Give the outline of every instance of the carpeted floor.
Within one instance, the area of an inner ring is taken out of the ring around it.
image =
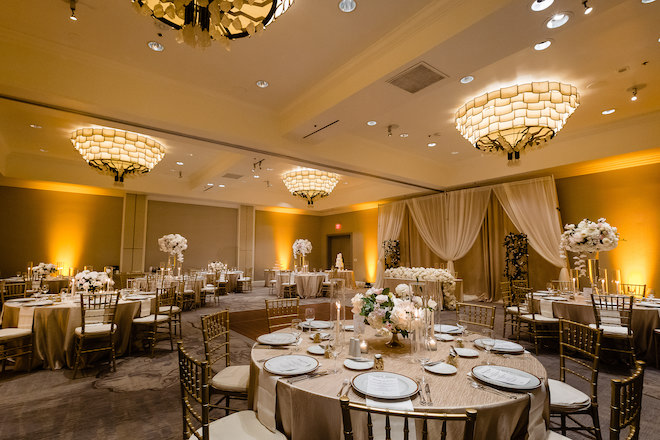
[[[80,439],[181,439],[181,415],[176,354],[169,351],[169,343],[161,342],[154,358],[144,356],[124,357],[117,360],[117,372],[111,373],[106,367],[86,370],[86,376],[71,380],[71,370],[41,370],[30,373],[14,373],[9,370],[0,378],[0,440]],[[232,364],[247,364],[253,340],[245,335],[261,334],[266,326],[263,300],[269,298],[267,289],[261,287],[248,294],[229,295],[209,304],[205,308],[184,314],[183,340],[188,351],[198,356],[203,352],[199,316],[226,308],[231,311],[232,341]],[[655,420],[660,414],[660,371],[649,365],[646,371],[640,439],[660,439],[660,424]],[[604,438],[608,437],[610,391],[610,380],[626,374],[624,370],[611,364],[604,364],[599,377],[599,394],[601,426]],[[557,353],[547,349],[538,357],[553,378],[558,378],[559,359]],[[301,300],[301,305],[313,304],[320,314],[329,309],[328,299]],[[448,323],[455,322],[454,312],[440,312],[440,319]],[[498,307],[496,326],[501,332],[502,318],[501,307]]]

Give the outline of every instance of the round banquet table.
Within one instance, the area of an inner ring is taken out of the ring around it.
[[[243,276],[243,272],[241,271],[229,271],[231,272],[226,272],[225,275],[227,282],[227,291],[230,292],[236,292],[238,283],[238,278]]]
[[[325,281],[326,277],[325,273],[317,273],[311,272],[309,273],[295,273],[295,280],[298,297],[307,298],[316,297],[320,295],[322,288],[322,283]]]
[[[32,322],[33,334],[33,367],[42,366],[49,369],[60,369],[64,367],[72,368],[75,359],[74,342],[74,330],[81,325],[80,302],[66,301],[47,306],[21,307],[21,303],[7,302],[3,305],[2,318],[2,328],[19,327],[19,320],[21,316],[21,309],[34,309]],[[116,356],[120,356],[127,350],[130,339],[130,332],[133,318],[139,315],[142,303],[138,301],[128,301],[120,300],[116,310],[115,321],[117,325],[116,346]],[[26,369],[27,358],[19,358],[17,362],[17,369]]]
[[[485,352],[479,351],[479,358],[458,358],[458,372],[453,375],[438,375],[426,372],[426,378],[431,388],[433,406],[421,406],[418,394],[411,398],[415,410],[420,411],[460,413],[470,408],[477,409],[476,439],[525,439],[529,435],[529,439],[544,439],[549,418],[549,396],[547,392],[547,373],[542,364],[530,354],[503,356],[491,354],[490,360],[492,364],[517,368],[541,378],[542,386],[530,393],[510,393],[517,398],[512,399],[494,393],[471,387],[465,375],[475,366],[485,363]],[[284,378],[277,380],[275,387],[275,406],[274,411],[277,428],[292,440],[319,438],[337,439],[342,437],[341,411],[337,394],[344,378],[350,379],[364,371],[351,371],[342,365],[339,373],[290,383]],[[372,358],[375,353],[382,353],[386,371],[399,373],[417,379],[421,377],[420,365],[411,362],[409,341],[405,340],[403,348],[391,349],[384,346],[390,337],[377,337],[371,328],[367,327],[365,336],[369,345],[369,353],[363,356]],[[251,364],[249,405],[255,410],[261,411],[269,406],[265,402],[273,398],[267,391],[267,386],[260,387],[260,379],[266,383],[275,377],[263,370],[263,361],[274,356],[289,354],[289,350],[264,348],[256,343],[251,352]],[[334,360],[309,354],[306,350],[312,343],[307,333],[303,333],[301,346],[295,353],[306,354],[315,358],[322,364],[320,370],[333,369]],[[432,352],[431,361],[446,359],[449,352],[449,343],[438,342],[437,352]],[[355,440],[366,439],[366,422],[356,417],[354,424]],[[462,435],[462,425],[449,423],[449,438],[457,438]],[[365,399],[350,388],[348,394],[350,401],[364,403]],[[429,439],[438,437],[439,424],[429,423]],[[474,334],[464,337],[466,347],[472,347],[471,341],[480,337]],[[342,364],[348,355],[346,346],[338,361]],[[345,336],[347,341],[354,334],[348,331]],[[417,424],[418,438],[420,438],[421,424]],[[268,414],[270,410],[262,412]]]
[[[354,274],[355,273],[351,270],[338,270],[336,273],[336,277],[344,280],[344,286],[348,288],[354,289],[356,286]]]

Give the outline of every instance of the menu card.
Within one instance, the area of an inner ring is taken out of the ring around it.
[[[388,376],[383,376],[371,374],[367,378],[367,392],[372,395],[375,395],[393,397],[399,395],[399,385],[396,377]]]
[[[520,376],[503,371],[499,369],[488,367],[483,367],[479,372],[480,374],[489,379],[503,383],[520,386],[525,385],[529,382],[529,378]]]
[[[293,371],[306,368],[309,366],[309,362],[303,358],[295,357],[280,357],[275,362],[274,369],[282,371]]]

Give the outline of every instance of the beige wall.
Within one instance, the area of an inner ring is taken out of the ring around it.
[[[622,239],[616,249],[600,254],[601,267],[612,269],[621,269],[622,282],[646,284],[657,292],[660,286],[658,276],[660,269],[660,164],[656,164],[556,180],[562,219],[564,223],[576,223],[585,217],[595,221],[604,216],[610,224],[617,227]]]
[[[3,213],[0,217],[0,275],[5,276],[14,275],[18,271],[26,271],[27,264],[30,260],[36,265],[41,262],[56,263],[61,262],[67,273],[69,267],[81,268],[85,265],[91,265],[98,270],[107,265],[119,265],[122,221],[123,197],[117,197],[9,187],[0,187],[0,201]]]
[[[219,260],[232,267],[237,265],[237,245],[238,211],[234,208],[228,208],[157,201],[149,201],[147,215],[146,259],[145,264],[147,271],[150,266],[159,267],[160,263],[167,261],[167,255],[159,250],[157,239],[167,234],[178,233],[185,237],[188,242],[188,248],[184,253],[183,269],[206,267],[211,260]]]
[[[299,238],[308,239],[312,244],[312,253],[307,256],[310,269],[321,268],[323,263],[323,250],[320,231],[321,218],[316,216],[301,215],[257,210],[255,217],[255,279],[260,280],[264,279],[264,269],[273,267],[277,264],[282,269],[293,269],[294,264],[292,246],[294,241]]]

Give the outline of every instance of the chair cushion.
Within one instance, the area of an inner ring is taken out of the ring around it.
[[[159,308],[159,313],[167,313],[170,311],[170,307],[168,306],[162,306],[160,307]],[[181,309],[177,306],[172,306],[171,309],[171,313],[180,313],[181,311]]]
[[[628,335],[628,328],[621,326],[617,326],[601,325],[599,328],[603,330],[603,336],[625,337],[629,336]],[[589,324],[589,327],[595,329],[597,328],[596,324]]]
[[[241,365],[239,366],[228,366],[215,375],[211,380],[211,386],[217,390],[237,392],[247,392],[250,372],[250,369],[248,365]]]
[[[549,430],[547,432],[546,440],[570,440],[569,438],[562,435],[556,432]]]
[[[547,317],[540,314],[522,314],[519,318],[526,320],[536,320],[537,322],[548,323],[558,323],[560,319]]]
[[[275,280],[270,280],[269,283],[271,284],[275,284],[278,282]]]
[[[31,329],[13,328],[4,328],[0,330],[0,342],[5,342],[15,338],[18,338],[28,336],[32,333]]]
[[[527,311],[526,307],[519,307],[519,308],[515,306],[508,306],[510,307],[506,307],[506,312],[510,314],[527,313]]]
[[[151,314],[149,315],[144,317],[136,318],[133,319],[133,323],[142,324],[146,324],[153,323],[154,321],[154,316],[155,315]],[[169,315],[158,315],[156,319],[157,322],[165,322],[169,320]]]
[[[254,411],[240,411],[214,421],[209,424],[209,433],[210,440],[224,440],[228,439],[243,440],[286,440],[286,437],[278,431],[272,432],[259,421]],[[192,435],[189,440],[197,440],[196,436]],[[201,429],[197,431],[201,435]]]
[[[85,334],[90,336],[97,335],[107,335],[111,333],[112,329],[111,324],[85,324]],[[82,335],[82,327],[77,327],[74,331],[77,336]]]
[[[548,385],[550,396],[550,405],[551,411],[560,412],[568,412],[588,408],[591,403],[589,396],[573,387],[563,382],[552,379],[548,379]]]
[[[207,286],[200,289],[203,292],[213,292],[215,291],[215,287],[213,286]]]
[[[241,277],[243,278],[238,278],[238,281],[246,282],[251,280],[251,278],[249,277]]]

